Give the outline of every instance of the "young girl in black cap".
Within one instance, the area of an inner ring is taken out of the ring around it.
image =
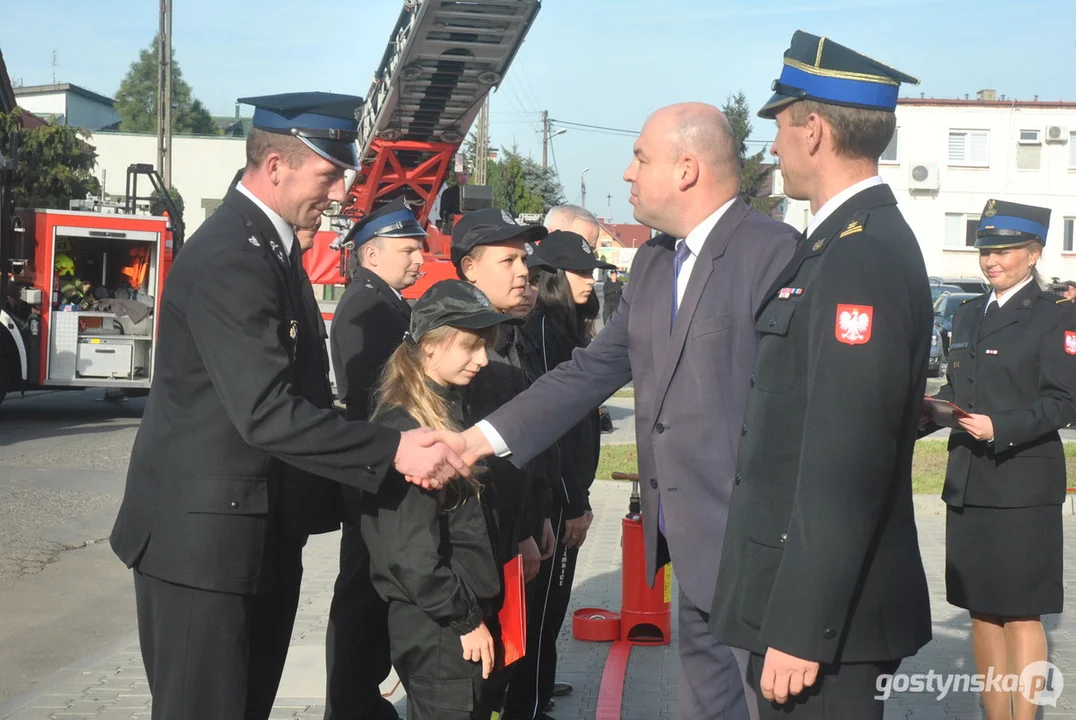
[[[389,630],[392,660],[408,695],[408,717],[414,720],[429,718],[487,718],[499,707],[500,693],[483,685],[494,666],[497,613],[502,591],[501,560],[494,552],[495,519],[480,498],[481,484],[477,473],[471,479],[456,479],[438,491],[427,491],[400,478],[387,477],[376,497],[369,495],[361,522],[361,531],[371,553],[371,578],[379,594],[389,603]],[[448,280],[432,286],[414,306],[407,340],[391,357],[383,370],[372,421],[403,431],[419,427],[458,430],[465,426],[457,389],[468,384],[488,362],[487,349],[499,324],[521,324],[521,320],[496,312],[482,292],[467,282]]]

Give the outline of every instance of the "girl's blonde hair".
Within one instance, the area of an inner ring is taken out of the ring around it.
[[[471,331],[445,326],[428,331],[415,346],[405,341],[400,345],[383,367],[375,395],[375,406],[370,419],[374,422],[390,408],[399,407],[423,427],[456,432],[462,430],[451,417],[448,406],[444,398],[429,387],[423,364],[432,348],[461,340],[459,336],[476,335],[488,346],[496,336],[496,327],[480,331]],[[481,483],[473,473],[471,478],[457,479],[446,485],[441,497],[450,509],[457,507],[469,496],[481,491]]]

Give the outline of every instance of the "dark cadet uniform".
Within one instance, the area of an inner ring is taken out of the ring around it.
[[[742,433],[728,523],[709,626],[720,642],[752,651],[748,680],[758,693],[760,717],[882,718],[882,703],[874,701],[878,673],[894,672],[901,658],[912,655],[931,638],[930,608],[913,513],[911,467],[925,385],[932,324],[932,307],[925,266],[916,238],[900,213],[892,191],[878,178],[855,185],[845,197],[820,209],[821,219],[768,290],[756,315],[757,353]],[[910,78],[824,38],[796,32],[774,96],[759,114],[771,118],[780,107],[800,99],[889,110],[895,107],[899,82]],[[816,684],[782,706],[766,701],[757,688],[768,648],[823,665]]]
[[[958,428],[951,431],[943,499],[947,505],[946,538],[946,585],[948,602],[974,612],[1012,618],[1063,612],[1062,506],[1066,496],[1066,469],[1064,451],[1058,430],[1076,419],[1076,315],[1070,302],[1043,291],[1033,279],[997,304],[993,291],[961,304],[954,317],[947,383],[936,395],[970,413],[988,415],[994,427],[992,442],[980,441]],[[976,242],[978,248],[1018,247],[1032,240],[1045,244],[1050,210],[996,200],[990,200],[982,214]]]
[[[544,561],[535,580],[528,607],[527,653],[517,664],[507,693],[504,720],[539,718],[552,697],[557,666],[557,642],[569,605],[579,549],[566,547],[564,541],[566,520],[580,518],[590,510],[589,493],[599,461],[601,429],[598,408],[594,409],[551,447],[552,471],[547,481],[552,501],[549,512],[556,541],[553,555]],[[553,322],[546,307],[540,301],[525,323],[524,332],[528,342],[530,365],[543,374],[570,359],[576,345]],[[581,235],[565,231],[554,231],[547,236],[528,260],[529,266],[542,268],[543,275],[560,269],[582,271],[615,267],[599,260]]]
[[[501,566],[510,558],[496,551],[498,530],[496,511],[463,480],[437,491],[427,491],[401,480],[384,483],[377,494],[364,496],[361,531],[370,551],[371,578],[377,591],[387,602],[392,661],[407,692],[409,720],[487,720],[500,706],[503,688],[496,673],[487,681],[482,680],[482,664],[463,659],[461,638],[484,622],[494,637],[497,657],[502,657],[497,616],[502,600]],[[522,321],[496,312],[478,289],[462,280],[446,280],[434,285],[416,303],[407,342],[417,344],[428,331],[445,326],[476,330]],[[450,424],[459,429],[466,426],[457,388],[441,387],[427,377],[427,386],[441,398],[448,412]],[[402,430],[418,427],[419,423],[399,406],[390,406],[376,416],[377,422]]]
[[[374,589],[370,577],[369,554],[358,527],[359,514],[356,505],[358,491],[351,489],[344,490],[349,512],[342,529],[339,570],[331,605],[326,637],[327,690],[325,720],[359,720],[392,719],[398,716],[392,704],[381,696],[380,685],[391,672],[386,605]],[[339,393],[348,420],[368,421],[382,366],[402,342],[411,318],[411,306],[384,280],[374,272],[358,264],[333,316],[330,340]],[[387,203],[353,225],[343,241],[357,257],[363,244],[377,237],[423,237],[427,235],[401,198]]]
[[[376,492],[393,461],[399,442],[400,431],[345,421],[338,412],[323,408],[326,385],[318,328],[305,301],[298,243],[283,218],[268,214],[237,186],[176,255],[161,302],[155,376],[131,456],[122,504],[110,539],[114,551],[134,572],[140,644],[153,700],[153,718],[258,719],[269,717],[287,652],[299,593],[304,517],[295,517],[288,491],[303,491],[293,470]],[[362,99],[320,92],[248,100],[255,105],[254,126],[270,131],[295,134],[314,151],[340,165],[354,165],[355,109]]]
[[[513,325],[500,328],[497,341],[489,348],[489,364],[480,370],[472,382],[461,390],[464,413],[469,425],[476,423],[528,388],[535,378],[528,366],[521,329]],[[535,495],[541,472],[540,463],[531,463],[519,470],[506,458],[491,457],[486,460],[492,482],[487,492],[498,511],[501,528],[500,540],[504,545],[497,552],[515,554],[518,543],[533,536],[539,542],[543,508],[536,508],[531,500]],[[481,209],[462,216],[453,228],[451,254],[454,265],[459,268],[463,258],[477,246],[514,241],[534,242],[543,239],[547,233],[543,226],[518,224],[506,211],[499,209]]]

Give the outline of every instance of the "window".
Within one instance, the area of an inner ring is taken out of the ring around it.
[[[1037,145],[1041,144],[1040,135],[1040,130],[1021,130],[1019,136],[1019,143],[1022,144]]]
[[[896,128],[889,143],[880,157],[880,162],[885,163],[898,163],[898,144],[899,128]]]
[[[1073,252],[1076,239],[1073,235],[1076,235],[1076,218],[1069,217],[1064,219],[1063,252]]]
[[[989,131],[951,130],[949,134],[949,165],[983,167],[988,167],[989,145]]]
[[[1017,170],[1040,170],[1042,145],[1021,144],[1017,146],[1016,161]]]
[[[945,217],[945,227],[944,248],[949,249],[961,249],[974,246],[980,218],[979,214],[947,213]]]
[[[1069,168],[1076,168],[1076,132],[1071,132],[1069,135]]]

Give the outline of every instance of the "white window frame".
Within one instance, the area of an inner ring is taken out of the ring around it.
[[[968,222],[974,222],[977,226],[981,218],[981,213],[977,212],[948,212],[944,214],[944,221],[947,225],[950,217],[959,217],[965,230],[963,245],[948,245],[948,227],[943,228],[943,251],[948,252],[977,252],[977,249],[973,245],[968,245]],[[973,244],[975,238],[971,238]]]
[[[1017,143],[1021,145],[1042,145],[1042,131],[1038,129],[1022,129],[1018,131]],[[1024,133],[1034,133],[1034,137],[1025,138]]]
[[[949,146],[952,144],[952,136],[960,134],[964,136],[964,152],[963,159],[959,160],[955,160],[949,155],[947,164],[951,167],[988,168],[990,159],[990,130],[965,129],[953,128],[948,131]],[[980,161],[975,161],[968,159],[970,148],[971,138],[975,136],[981,136],[985,138],[985,157]]]
[[[900,162],[900,144],[899,140],[900,130],[899,125],[894,131],[892,138],[879,159],[880,164],[893,165],[898,165]],[[885,151],[888,151],[890,146],[892,146],[894,150],[893,159],[887,159],[885,156]]]
[[[1076,254],[1076,217],[1064,217],[1062,225],[1062,253],[1066,255]]]

